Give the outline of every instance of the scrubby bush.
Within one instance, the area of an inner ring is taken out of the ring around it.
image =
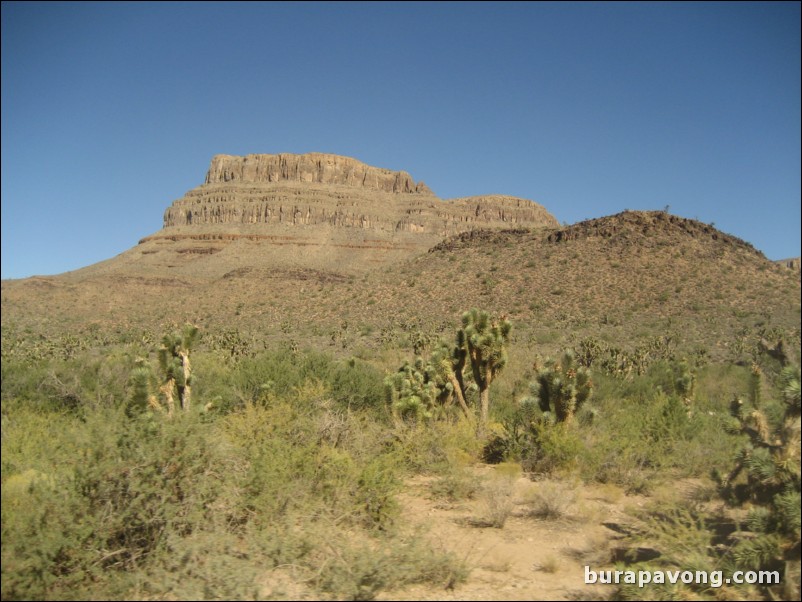
[[[278,567],[293,566],[294,587],[310,588],[309,596],[372,597],[383,589],[414,582],[454,583],[465,577],[464,567],[452,557],[435,550],[397,523],[397,490],[403,474],[415,463],[404,458],[407,452],[425,463],[453,456],[450,426],[431,438],[431,452],[424,452],[410,434],[409,447],[388,433],[386,419],[375,411],[381,377],[376,369],[359,362],[340,362],[322,354],[299,354],[291,361],[268,352],[229,363],[214,363],[217,351],[195,354],[191,407],[167,420],[157,412],[136,410],[130,404],[143,390],[135,378],[128,382],[133,351],[115,360],[116,401],[92,390],[110,378],[83,379],[59,359],[47,360],[43,374],[56,364],[82,387],[75,408],[47,401],[48,392],[33,386],[23,373],[4,383],[2,455],[2,598],[35,598],[262,598],[280,593],[264,576]],[[4,374],[17,365],[3,361]],[[220,381],[207,380],[206,368]]]

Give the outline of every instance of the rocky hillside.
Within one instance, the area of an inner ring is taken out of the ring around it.
[[[668,336],[686,353],[703,353],[711,358],[739,361],[759,339],[798,341],[800,312],[798,274],[769,260],[748,243],[699,222],[664,213],[630,211],[561,228],[466,231],[437,243],[427,253],[408,249],[408,258],[362,274],[294,266],[280,252],[298,245],[274,238],[255,262],[253,253],[263,240],[227,240],[213,231],[207,239],[151,240],[108,262],[114,268],[102,272],[102,264],[80,272],[80,278],[63,276],[3,282],[4,325],[41,331],[84,329],[90,324],[121,329],[159,328],[159,324],[192,321],[210,332],[237,330],[250,336],[348,351],[409,344],[418,334],[451,336],[462,311],[475,306],[506,315],[514,322],[516,344],[541,353],[554,352],[590,337],[623,347],[645,344],[655,336]],[[205,245],[214,252],[172,254],[176,269],[142,263],[142,249],[159,249],[159,244],[187,250]],[[360,257],[346,248],[337,250],[328,245],[325,252]],[[193,265],[201,277],[191,277],[187,267]]]
[[[802,270],[802,258],[798,257],[779,260],[777,260],[776,263],[785,267],[795,272],[799,275]]]
[[[538,231],[523,229],[466,232],[441,242],[425,254],[381,274],[351,303],[351,320],[358,323],[372,315],[412,317],[434,329],[445,318],[455,319],[465,307],[482,307],[508,316],[516,325],[519,341],[559,348],[575,344],[584,337],[598,337],[620,345],[631,344],[658,334],[670,334],[688,350],[703,349],[712,357],[730,357],[750,333],[765,332],[770,339],[782,333],[790,339],[798,339],[800,311],[798,278],[793,272],[769,260],[748,243],[700,222],[661,212],[628,211],[615,215],[581,222],[566,228]]]

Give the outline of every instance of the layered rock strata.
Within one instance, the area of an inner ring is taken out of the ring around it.
[[[274,183],[287,181],[309,183],[332,184],[398,193],[431,193],[424,183],[416,184],[410,175],[403,171],[395,171],[369,166],[353,158],[321,153],[310,153],[305,155],[285,154],[254,154],[243,156],[217,155],[213,158],[204,184],[225,183],[229,182]]]
[[[142,261],[172,270],[200,270],[201,263],[209,275],[224,271],[231,265],[268,265],[360,272],[398,261],[424,251],[451,235],[478,229],[557,227],[559,222],[536,202],[498,194],[441,201],[423,182],[416,182],[408,173],[369,166],[352,158],[318,153],[299,155],[288,154],[235,156],[219,154],[212,159],[204,184],[186,193],[165,211],[163,229],[141,240],[137,249]]]
[[[408,173],[376,168],[347,157],[317,153],[304,155],[248,155],[244,157],[218,155],[213,158],[204,185],[190,191],[165,211],[163,228],[217,224],[258,224],[292,226],[325,225],[335,227],[358,228],[388,232],[400,231],[424,232],[443,237],[473,228],[523,226],[559,226],[558,222],[542,206],[527,200],[501,195],[480,196],[444,201],[437,198],[424,183],[416,183]]]

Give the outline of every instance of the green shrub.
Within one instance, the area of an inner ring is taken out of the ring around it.
[[[379,370],[363,361],[352,359],[347,362],[339,363],[334,370],[330,380],[332,397],[339,405],[345,408],[382,410],[384,400],[382,395],[383,377]]]
[[[579,461],[584,449],[583,441],[577,430],[564,423],[554,423],[545,419],[537,419],[532,423],[528,441],[521,453],[521,465],[526,472],[537,474],[552,474],[562,472],[569,472],[579,467]]]

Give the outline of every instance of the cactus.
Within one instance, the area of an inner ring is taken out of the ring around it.
[[[422,358],[417,357],[414,363],[407,362],[395,373],[388,376],[385,380],[385,390],[395,418],[419,420],[433,418],[435,405],[439,392],[434,382],[427,378],[426,367]]]
[[[734,430],[748,437],[748,441],[739,453],[733,470],[724,478],[714,473],[722,493],[729,498],[735,497],[739,501],[751,500],[754,505],[747,520],[750,528],[756,535],[737,544],[733,550],[733,557],[740,566],[755,568],[785,560],[791,560],[795,550],[798,558],[800,519],[800,367],[789,366],[781,371],[779,384],[785,409],[781,424],[773,429],[762,407],[762,371],[753,365],[749,391],[750,403],[748,407],[737,397],[731,405]],[[746,472],[746,483],[736,486],[735,481],[742,472]]]
[[[459,373],[466,360],[470,362],[473,377],[479,391],[480,407],[480,427],[482,433],[486,431],[489,419],[489,386],[505,367],[507,360],[506,343],[508,342],[512,324],[503,317],[494,319],[486,312],[474,309],[462,315],[462,327],[457,336],[457,347],[454,352],[455,362],[455,375]],[[460,385],[465,393],[464,382]]]
[[[751,367],[750,384],[749,396],[751,404],[754,408],[759,409],[762,403],[762,372],[758,364],[753,363]]]
[[[130,385],[133,390],[126,409],[126,414],[132,416],[151,410],[162,412],[163,408],[155,394],[157,380],[151,367],[144,358],[139,358],[135,361],[136,367],[132,372],[130,378]]]
[[[160,390],[164,394],[169,415],[174,412],[174,393],[177,393],[180,406],[182,410],[189,411],[191,402],[191,387],[192,381],[189,354],[198,333],[198,327],[187,324],[181,334],[165,335],[158,353],[160,366],[164,379]]]
[[[578,365],[573,351],[567,350],[560,361],[549,360],[542,369],[537,370],[536,380],[531,386],[532,397],[538,401],[540,408],[543,412],[551,412],[558,422],[570,423],[579,407],[592,396],[592,384],[589,369]]]
[[[480,431],[485,432],[488,423],[489,405],[489,386],[503,369],[507,360],[505,345],[509,338],[511,323],[504,318],[492,319],[488,313],[475,309],[462,315],[462,328],[457,331],[456,345],[452,347],[443,342],[433,350],[426,362],[419,355],[413,364],[406,362],[397,373],[388,376],[385,382],[388,400],[391,404],[395,415],[431,418],[439,409],[449,407],[455,398],[465,416],[473,420],[474,415],[467,402],[468,393],[474,385],[479,392],[480,406]],[[466,384],[465,371],[470,363],[474,384]]]
[[[694,396],[695,386],[695,376],[684,358],[676,367],[675,389],[677,394],[681,396],[686,404],[690,404]]]
[[[602,356],[609,351],[609,345],[598,340],[592,337],[588,337],[580,341],[577,356],[577,360],[579,364],[587,368],[591,368],[594,362],[598,361]]]
[[[464,384],[462,377],[462,369],[464,369],[465,355],[458,349],[453,350],[445,343],[441,343],[432,353],[427,367],[432,380],[441,392],[439,396],[440,402],[446,406],[450,405],[452,398],[456,397],[458,404],[466,417],[472,418],[472,414],[466,402]]]
[[[395,373],[385,379],[386,394],[395,415],[407,418],[433,418],[441,408],[449,408],[455,397],[465,416],[471,419],[473,415],[467,404],[461,371],[459,367],[461,362],[464,367],[464,361],[446,343],[441,342],[426,361],[417,355],[413,363],[407,362]]]
[[[150,364],[143,358],[137,359],[129,381],[132,391],[126,411],[130,415],[151,410],[165,412],[171,417],[175,409],[175,398],[177,394],[181,409],[187,412],[190,408],[192,378],[189,354],[198,333],[197,327],[187,324],[181,334],[168,334],[163,337],[162,344],[158,351],[158,356],[161,378],[157,379]]]

